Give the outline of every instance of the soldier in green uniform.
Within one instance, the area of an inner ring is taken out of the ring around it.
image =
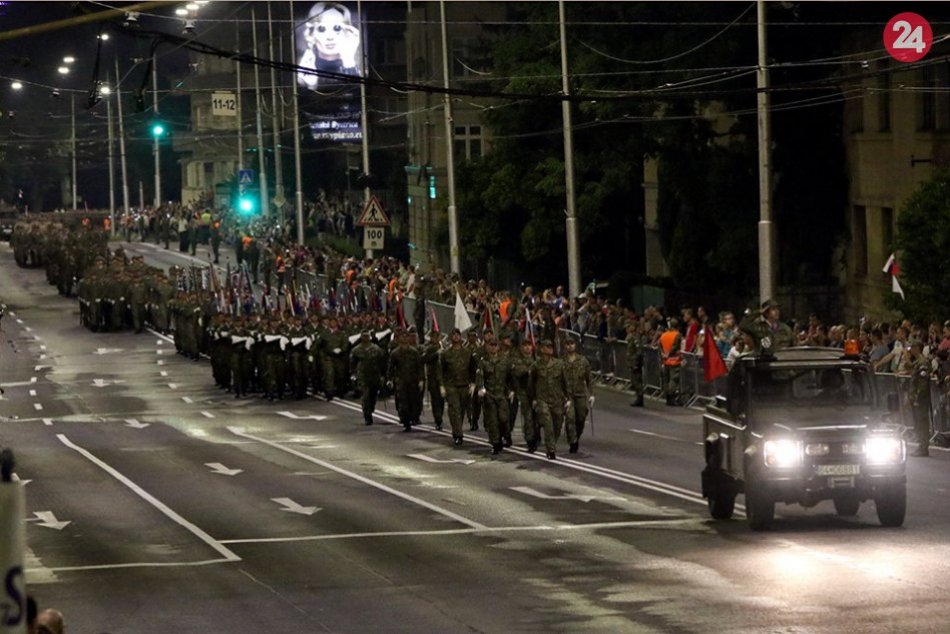
[[[470,424],[470,431],[477,431],[479,427],[479,420],[481,413],[481,400],[474,397],[474,393],[472,391],[466,404],[467,408],[467,413]],[[465,346],[469,349],[473,356],[476,366],[485,353],[484,347],[479,342],[477,332],[473,329],[468,331]]]
[[[349,345],[346,334],[339,329],[339,321],[334,317],[330,317],[327,321],[327,329],[323,337],[323,386],[327,400],[329,401],[344,394],[346,381],[345,370],[346,355]]]
[[[511,439],[508,430],[508,406],[513,390],[510,362],[506,356],[499,353],[499,342],[492,338],[485,343],[486,353],[479,361],[476,375],[477,393],[482,402],[485,428],[492,446],[491,455],[498,455],[504,446],[511,446]]]
[[[307,338],[304,325],[298,318],[294,318],[288,327],[287,334],[289,341],[287,348],[288,374],[288,384],[295,399],[302,399],[306,397],[309,380],[309,374],[308,351],[306,347]]]
[[[540,344],[541,355],[532,368],[530,380],[532,404],[535,410],[539,427],[543,428],[547,459],[556,460],[556,447],[561,431],[564,419],[568,385],[563,361],[554,357],[553,341],[544,339]]]
[[[786,323],[780,321],[780,305],[772,300],[767,300],[761,304],[761,314],[755,318],[750,312],[739,324],[739,330],[752,338],[754,349],[757,354],[774,350],[790,347],[794,345],[793,333]]]
[[[476,367],[474,358],[470,349],[463,346],[461,332],[456,328],[452,333],[450,339],[451,343],[450,347],[442,352],[440,364],[443,383],[444,395],[447,400],[449,419],[453,435],[453,442],[455,446],[461,446],[463,441],[463,423],[468,401],[474,388]]]
[[[520,406],[522,418],[522,432],[529,452],[533,453],[536,449],[538,441],[538,435],[533,410],[529,396],[530,382],[530,373],[534,362],[533,345],[528,339],[521,343],[520,350],[511,353],[511,371],[514,388],[514,397],[511,401],[509,413],[509,433],[513,430],[518,411]]]
[[[421,353],[416,346],[412,345],[412,334],[404,333],[400,337],[399,346],[390,354],[389,361],[388,377],[393,386],[397,411],[401,423],[404,427],[404,431],[411,431],[411,427],[421,410],[421,403],[424,386],[424,365]]]
[[[372,342],[372,333],[369,329],[361,333],[360,343],[354,347],[350,354],[351,366],[361,393],[361,403],[365,425],[373,425],[373,413],[375,409],[384,372],[385,355],[382,349]]]
[[[589,407],[593,405],[594,397],[592,391],[592,375],[590,363],[587,359],[576,352],[576,343],[574,339],[568,338],[565,342],[565,355],[563,359],[567,381],[567,395],[569,402],[566,414],[566,433],[569,444],[569,453],[577,453],[580,439],[584,430]]]
[[[441,368],[441,335],[439,331],[434,330],[429,333],[429,341],[423,349],[423,359],[425,363],[425,373],[428,392],[436,430],[441,430],[443,426],[443,418],[445,406],[445,400],[443,396],[444,389]]]
[[[913,361],[909,398],[911,404],[915,433],[919,447],[911,455],[917,457],[929,457],[930,431],[931,399],[930,381],[931,377],[931,363],[923,351],[923,345],[921,341],[915,339],[910,342],[911,357]]]
[[[635,398],[629,405],[636,407],[642,407],[644,403],[643,368],[644,364],[644,351],[647,345],[643,331],[643,325],[641,321],[630,321],[627,327],[626,346],[626,357],[630,372],[630,390],[634,392]]]

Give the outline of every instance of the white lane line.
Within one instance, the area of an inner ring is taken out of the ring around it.
[[[193,403],[193,401],[190,397],[184,396],[180,398],[182,399],[182,401],[189,404]]]
[[[555,461],[548,461],[543,454],[531,454],[519,447],[512,447],[505,450],[525,457],[541,461],[556,467],[564,467],[589,473],[681,499],[706,506],[707,502],[698,492],[628,473],[560,457]],[[362,412],[361,405],[340,399],[334,399],[331,403],[358,412]],[[398,419],[387,412],[375,410],[374,415],[391,424],[399,424]],[[437,431],[427,425],[414,427],[422,431],[449,437],[451,432],[443,431]],[[466,437],[466,443],[490,446],[489,442],[476,438]],[[737,504],[737,509],[744,512],[744,507]]]
[[[206,411],[201,411],[200,413],[205,417],[211,419],[216,417],[210,412]]]
[[[128,478],[87,450],[73,443],[63,434],[56,435],[63,444],[79,453],[112,476],[173,521],[186,529],[223,556],[228,561],[242,561],[239,556],[203,530],[187,520],[133,482]]]
[[[486,528],[483,524],[457,514],[453,512],[406,493],[399,491],[379,482],[370,479],[304,453],[269,440],[246,433],[243,429],[235,427],[227,427],[235,435],[262,443],[271,447],[298,457],[306,461],[310,462],[398,497],[460,522],[472,528],[482,529]]]
[[[44,425],[48,426],[52,426],[53,422],[52,419],[48,418],[42,418]]]
[[[48,350],[47,349],[46,345],[40,345],[40,349],[44,351]]]
[[[677,442],[702,445],[704,443],[700,442],[690,441],[667,435],[632,428],[627,431],[647,436],[659,438]]]
[[[37,393],[35,389],[31,389],[30,391],[29,389],[29,394],[31,397],[35,397],[37,394]]]
[[[45,360],[47,357],[47,355],[45,354],[40,354],[38,358],[40,360]]]
[[[169,376],[168,375],[168,372],[166,371],[160,371],[160,376],[165,377]]]
[[[16,322],[19,324],[23,324],[23,323],[22,319],[18,318],[16,318]]]
[[[28,326],[27,326],[23,329],[28,332],[32,332],[32,328]]]
[[[31,384],[36,383],[38,379],[34,376],[35,377],[31,377],[30,382]]]
[[[146,562],[91,565],[66,567],[46,568],[43,570],[54,572],[69,572],[136,568],[177,567],[198,567],[224,563],[231,563],[240,559],[223,558],[225,559],[218,559],[189,562]],[[27,569],[27,575],[33,569]]]
[[[34,403],[33,406],[36,411],[41,411],[44,409],[43,408],[42,404],[38,403]]]
[[[175,390],[178,388],[178,384],[173,383],[169,383],[168,386],[170,389]]]
[[[288,537],[256,538],[221,540],[225,544],[278,543],[364,538],[390,537],[445,536],[464,534],[483,534],[507,532],[528,532],[582,530],[599,530],[613,528],[628,528],[697,523],[697,518],[682,519],[678,518],[671,519],[585,523],[560,525],[538,525],[471,528],[448,529],[424,531],[398,531],[317,535]]]
[[[165,364],[166,363],[162,360],[158,360],[160,361],[157,361],[157,365],[161,366]]]

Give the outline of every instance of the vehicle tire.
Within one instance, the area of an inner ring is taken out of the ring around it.
[[[835,509],[838,516],[847,517],[852,517],[857,515],[860,507],[860,501],[856,496],[850,495],[845,496],[835,497],[833,500]]]
[[[753,482],[747,481],[746,488],[746,509],[747,521],[750,528],[755,531],[759,531],[768,530],[771,526],[774,519],[775,505],[775,501],[769,497],[767,492],[758,486]]]
[[[718,520],[728,520],[733,517],[736,496],[734,493],[722,492],[714,495],[710,495],[707,499],[709,511],[712,518]]]
[[[904,484],[897,484],[895,485],[883,485],[877,489],[875,497],[875,503],[879,520],[882,525],[886,527],[901,527],[904,521],[906,512],[906,488]]]

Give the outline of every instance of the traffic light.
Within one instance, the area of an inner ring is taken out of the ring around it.
[[[164,122],[156,121],[151,124],[150,128],[150,132],[153,138],[161,138],[165,136],[167,131]]]
[[[239,194],[237,204],[237,208],[240,214],[244,216],[249,216],[255,214],[257,211],[258,204],[256,194],[246,191]]]

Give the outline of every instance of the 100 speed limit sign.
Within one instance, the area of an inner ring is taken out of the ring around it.
[[[363,248],[367,250],[380,250],[384,248],[385,227],[364,227],[363,232]]]

